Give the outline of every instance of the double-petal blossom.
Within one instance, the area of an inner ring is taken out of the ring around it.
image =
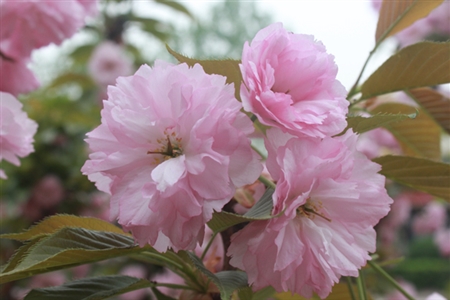
[[[245,110],[256,115],[261,123],[279,128],[283,131],[299,137],[319,137],[332,136],[341,132],[347,125],[345,117],[348,110],[348,103],[345,89],[340,82],[336,80],[337,68],[333,56],[327,53],[323,44],[314,40],[313,36],[302,34],[295,34],[287,32],[280,23],[275,23],[259,31],[250,44],[246,43],[243,50],[241,69],[244,83],[241,87],[241,98]]]
[[[27,114],[22,108],[22,104],[15,97],[8,93],[0,92],[0,161],[5,160],[19,167],[20,163],[19,157],[25,157],[34,151],[33,143],[35,134],[38,126],[36,122],[30,119]],[[6,178],[4,171],[0,169],[0,178]]]
[[[158,61],[153,69],[144,64],[132,77],[118,77],[116,86],[108,87],[108,100],[104,102],[101,125],[88,134],[87,141],[93,153],[81,170],[103,191],[111,194],[111,217],[116,218],[125,229],[130,230],[141,245],[149,243],[161,252],[170,247],[176,251],[180,249],[194,249],[197,243],[203,240],[205,223],[211,219],[214,210],[219,211],[232,197],[236,188],[254,182],[262,170],[257,154],[252,150],[247,135],[254,130],[248,117],[240,111],[241,105],[234,97],[233,85],[225,85],[225,77],[206,74],[199,64],[190,69],[186,64],[174,65]]]
[[[253,222],[233,236],[227,254],[232,256],[230,264],[247,272],[250,284],[256,289],[271,285],[278,291],[291,291],[310,298],[315,291],[322,299],[329,294],[333,285],[342,276],[358,276],[358,270],[370,259],[369,252],[375,252],[376,234],[374,228],[378,221],[388,213],[392,199],[388,196],[384,187],[385,177],[377,173],[381,167],[372,162],[363,154],[356,150],[356,135],[349,130],[345,135],[334,138],[327,137],[323,139],[311,138],[300,139],[272,128],[267,133],[266,147],[269,153],[266,167],[277,184],[273,197],[274,204],[273,215],[279,215],[271,220]]]

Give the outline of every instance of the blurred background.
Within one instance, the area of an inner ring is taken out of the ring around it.
[[[177,63],[165,49],[166,44],[179,53],[199,59],[222,58],[240,59],[244,42],[252,39],[257,31],[274,22],[282,22],[287,29],[295,33],[310,34],[324,43],[329,53],[333,54],[339,69],[338,78],[348,90],[356,79],[368,55],[375,43],[375,31],[378,14],[376,1],[186,1],[172,2],[161,1],[102,0],[99,4],[98,16],[88,18],[82,30],[59,46],[52,45],[33,51],[30,67],[41,83],[41,87],[33,92],[19,97],[29,116],[39,124],[34,144],[35,152],[21,160],[20,168],[0,162],[9,179],[0,181],[0,233],[19,232],[45,217],[58,213],[97,217],[109,221],[109,199],[79,172],[89,152],[84,141],[85,134],[100,124],[101,101],[107,99],[107,85],[114,85],[116,77],[132,75],[142,64],[152,65],[156,58]],[[450,212],[448,204],[432,197],[388,182],[388,189],[395,201],[391,212],[377,227],[379,239],[378,254],[389,272],[419,299],[433,291],[439,291],[444,295],[450,296]],[[121,258],[114,263],[100,263],[41,275],[2,286],[0,299],[21,299],[30,288],[59,285],[68,280],[101,274],[126,274],[139,277],[151,278],[162,271],[156,267]],[[365,73],[365,78],[399,48],[424,39],[448,40],[450,33],[449,6],[446,0],[444,6],[438,8],[441,18],[440,25],[425,31],[413,30],[404,36],[398,35],[388,39],[374,56]],[[371,158],[390,153],[401,154],[398,142],[388,132],[381,129],[372,131],[361,137],[360,149]],[[402,299],[380,278],[366,269],[366,282],[373,295],[379,295],[383,299]],[[13,241],[1,240],[1,262],[5,263],[19,245]],[[446,135],[441,155],[449,163],[449,143]],[[132,297],[124,295],[122,299],[151,299],[151,295],[145,291]],[[409,103],[406,95],[391,95],[389,101]],[[448,97],[450,93],[448,85],[438,88]]]

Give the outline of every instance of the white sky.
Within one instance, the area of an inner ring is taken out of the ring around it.
[[[317,40],[322,41],[327,48],[328,52],[335,56],[335,60],[339,68],[338,78],[347,89],[351,87],[356,79],[369,53],[374,45],[375,30],[378,16],[371,6],[371,1],[359,0],[286,0],[270,1],[260,0],[255,2],[262,10],[271,14],[274,21],[283,23],[285,28],[295,33],[313,34]],[[373,70],[389,57],[395,47],[394,43],[388,40],[386,45],[380,49],[381,54],[372,58],[372,62],[368,67],[369,72]],[[192,1],[181,1],[196,15],[201,16],[214,1],[190,0]]]

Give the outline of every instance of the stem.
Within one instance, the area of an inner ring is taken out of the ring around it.
[[[266,158],[266,157],[258,148],[253,145],[251,145],[252,149],[256,152],[261,156],[261,158],[265,160]]]
[[[152,258],[158,261],[164,262],[171,266],[177,268],[175,269],[183,270],[183,266],[172,260],[158,253],[154,253],[146,251],[145,251],[141,253],[141,254],[150,258]]]
[[[370,52],[359,74],[356,81],[350,90],[348,94],[347,98],[349,101],[351,97],[356,94],[356,91],[360,80],[370,59],[375,51],[377,49],[378,45],[375,45],[374,49]]]
[[[263,183],[266,187],[275,189],[276,188],[276,184],[271,181],[268,179],[262,176],[259,176],[258,180]]]
[[[155,282],[155,285],[158,286],[166,287],[176,289],[196,290],[188,286],[175,284],[163,283],[159,283]]]
[[[388,281],[398,290],[407,298],[411,300],[414,300],[414,298],[410,295],[396,282],[394,278],[393,278],[384,270],[377,264],[375,262],[369,261],[368,260],[368,264],[377,272],[381,275]]]
[[[203,262],[204,256],[205,258],[207,252],[212,244],[213,240],[214,240],[218,233],[217,231],[216,233],[214,233],[209,241],[202,254],[200,258],[200,260],[202,260]]]
[[[346,278],[347,284],[349,290],[349,294],[350,294],[352,300],[356,300],[355,295],[353,289],[353,284],[351,278],[347,276]]]
[[[362,272],[360,270],[359,275],[356,279],[357,286],[359,298],[361,300],[365,300],[367,299],[366,294],[365,288],[362,276]]]

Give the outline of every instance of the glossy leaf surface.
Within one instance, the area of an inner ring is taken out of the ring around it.
[[[397,53],[392,56],[385,62],[361,85],[362,99],[365,99],[380,95],[402,90],[420,87],[437,85],[450,82],[450,43],[421,42],[402,49]]]

